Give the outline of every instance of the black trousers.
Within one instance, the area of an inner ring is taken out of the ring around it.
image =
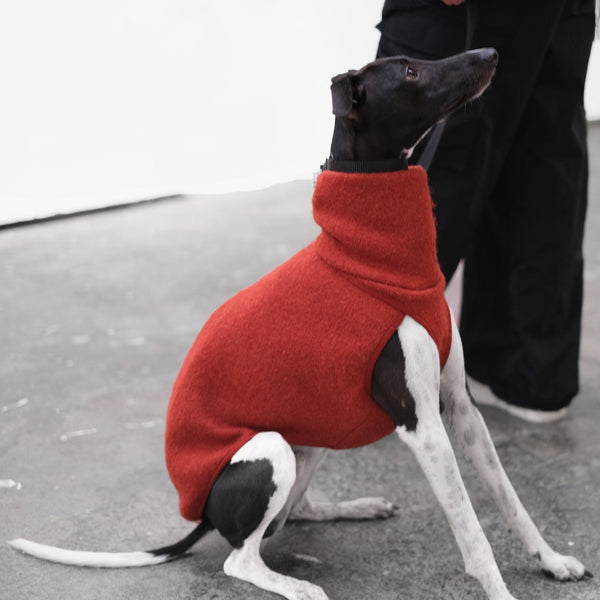
[[[474,378],[489,385],[498,396],[515,405],[550,411],[566,406],[577,393],[583,283],[582,241],[587,201],[587,151],[583,91],[595,25],[594,0],[479,0],[472,47],[493,46],[499,51],[500,62],[492,85],[480,99],[450,117],[429,173],[438,226],[438,250],[441,267],[448,281],[461,259],[465,259],[461,329],[467,370]],[[419,0],[387,0],[384,8],[378,57],[400,54],[423,58],[439,58],[464,50],[466,7],[447,7],[440,2],[426,3]]]

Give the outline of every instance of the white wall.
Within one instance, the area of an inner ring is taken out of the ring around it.
[[[175,193],[204,193],[256,188],[298,178],[310,178],[328,153],[332,124],[329,90],[330,76],[364,64],[373,58],[379,36],[374,28],[384,0],[137,0],[0,0],[0,223]],[[600,86],[594,85],[587,96],[590,115],[600,119]],[[590,79],[600,85],[600,66],[597,47]]]

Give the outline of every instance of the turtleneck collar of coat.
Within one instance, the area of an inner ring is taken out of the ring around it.
[[[436,232],[432,203],[425,169],[411,166],[408,170],[379,173],[348,173],[324,171],[318,176],[313,196],[313,217],[323,230],[316,241],[318,255],[331,267],[342,272],[360,287],[368,287],[383,300],[393,305],[397,305],[396,296],[401,292],[422,291],[445,286],[445,282],[437,261]]]

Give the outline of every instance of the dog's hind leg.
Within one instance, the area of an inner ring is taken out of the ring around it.
[[[270,523],[282,510],[292,489],[296,476],[296,465],[293,451],[279,433],[265,432],[256,435],[239,450],[221,473],[213,486],[205,507],[204,517],[235,547],[223,566],[225,573],[229,575],[251,583],[265,590],[279,594],[290,600],[328,600],[321,587],[277,573],[267,567],[260,556],[260,543]]]
[[[294,507],[290,515],[291,520],[329,521],[336,520],[363,520],[384,519],[393,516],[396,508],[392,503],[381,497],[366,497],[353,500],[336,502],[314,502],[305,494]]]
[[[290,495],[290,506],[289,519],[294,520],[327,521],[336,520],[359,520],[388,518],[394,514],[395,505],[381,497],[366,498],[337,502],[317,502],[310,499],[307,492],[308,485],[312,476],[325,452],[323,449],[307,447],[294,447],[298,467],[296,483]]]
[[[450,355],[441,375],[441,397],[444,407],[443,416],[454,436],[492,494],[511,530],[517,532],[530,555],[538,560],[543,570],[560,580],[579,580],[588,573],[581,563],[572,557],[561,555],[550,548],[543,538],[519,499],[500,462],[488,430],[479,411],[472,401],[466,382],[461,340],[456,326],[453,322],[453,337]]]
[[[406,388],[414,401],[415,415],[409,426],[398,425],[397,434],[413,451],[447,517],[463,557],[467,573],[479,580],[490,600],[514,600],[505,585],[496,563],[489,543],[480,525],[467,493],[448,437],[440,416],[439,402],[440,369],[437,347],[425,329],[410,317],[405,317],[398,330],[398,334],[405,363]]]

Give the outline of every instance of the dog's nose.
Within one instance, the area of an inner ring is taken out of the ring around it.
[[[498,52],[493,48],[483,48],[481,52],[482,59],[486,62],[491,63],[495,65],[498,63],[498,57],[499,59]]]

